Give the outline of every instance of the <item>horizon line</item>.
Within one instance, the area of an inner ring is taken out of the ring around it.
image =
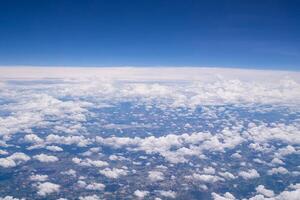
[[[269,71],[282,71],[295,72],[299,72],[300,70],[300,69],[294,69],[286,68],[288,69],[280,68],[272,68],[267,67],[265,68],[251,67],[225,66],[182,66],[162,65],[149,65],[145,66],[141,65],[122,65],[112,66],[114,65],[108,66],[101,66],[89,65],[85,66],[75,65],[0,65],[0,68],[94,68],[92,69],[99,68],[154,68],[152,69],[159,68],[188,68],[209,69],[226,69],[231,70],[229,69],[248,70]]]

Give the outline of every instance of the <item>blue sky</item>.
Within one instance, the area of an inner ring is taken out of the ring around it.
[[[26,0],[14,0],[6,1],[2,0],[0,4],[0,65],[50,65],[81,66],[196,66],[233,67],[267,69],[277,69],[300,70],[300,1],[294,0],[256,0],[246,1],[221,0],[203,1],[187,0],[183,1],[171,0],[127,0],[112,1],[90,0],[81,1],[51,0]]]

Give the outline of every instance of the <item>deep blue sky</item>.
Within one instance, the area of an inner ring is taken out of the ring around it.
[[[0,65],[60,65],[93,66],[122,66],[126,65],[145,66],[204,66],[258,68],[263,69],[300,69],[300,0],[239,0],[235,1],[225,0],[180,0],[108,0],[104,1],[98,0],[68,0],[0,0]]]

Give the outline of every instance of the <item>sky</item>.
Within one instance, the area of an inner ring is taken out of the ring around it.
[[[198,0],[148,0],[113,0],[109,1],[93,0],[42,0],[9,0],[0,0],[0,65],[7,66],[27,65],[32,66],[175,66],[230,67],[268,69],[300,70],[300,1],[294,0],[253,0],[249,1],[219,0],[204,1]]]

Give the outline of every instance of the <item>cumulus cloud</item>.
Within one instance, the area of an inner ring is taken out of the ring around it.
[[[18,199],[20,198],[16,198],[12,196],[6,196],[4,197],[0,197],[0,200],[26,200],[24,198]]]
[[[46,137],[46,142],[49,144],[53,144],[51,143],[58,144],[70,145],[74,144],[80,147],[85,147],[90,143],[89,139],[87,139],[83,136],[62,136],[51,134]]]
[[[199,181],[205,183],[214,183],[219,181],[223,181],[224,179],[218,176],[214,175],[201,174],[193,173],[192,175],[188,176],[186,176],[187,179],[191,179],[197,181]]]
[[[88,190],[100,190],[100,191],[104,190],[105,186],[104,184],[100,183],[91,183],[85,186],[87,187],[84,187]]]
[[[219,195],[219,194],[213,192],[212,194],[212,198],[215,200],[235,200],[236,199],[231,193],[227,192],[223,195]]]
[[[154,153],[158,153],[170,162],[173,163],[178,163],[187,162],[186,157],[193,156],[197,156],[200,158],[204,158],[202,154],[203,151],[213,151],[222,152],[226,149],[230,149],[235,147],[237,145],[241,144],[244,140],[237,131],[231,131],[227,129],[223,129],[221,134],[215,135],[205,132],[201,133],[197,133],[177,135],[171,134],[165,136],[159,137],[150,136],[142,139],[138,137],[133,138],[123,137],[116,137],[104,138],[97,136],[96,141],[101,144],[110,146],[114,148],[130,147],[129,150],[140,150],[150,154]]]
[[[257,193],[264,195],[266,197],[273,197],[275,195],[273,191],[265,188],[265,186],[261,185],[260,185],[257,187],[256,188]]]
[[[164,174],[162,172],[158,171],[149,171],[148,174],[149,172],[148,178],[151,179],[149,180],[153,182],[160,181],[164,180]]]
[[[53,145],[49,146],[47,146],[46,149],[50,151],[56,152],[60,152],[64,150],[60,147]]]
[[[83,196],[79,197],[79,200],[100,200],[100,198],[96,195],[90,195],[88,196]]]
[[[286,174],[290,172],[285,168],[283,167],[279,167],[277,168],[273,168],[270,170],[268,170],[268,174],[270,175],[277,174]]]
[[[160,195],[167,198],[176,198],[176,192],[175,192],[171,190],[166,191],[162,190],[158,192],[160,193]]]
[[[45,163],[53,162],[57,162],[59,160],[56,156],[48,155],[42,153],[42,154],[37,155],[33,156],[33,158],[41,162],[47,162]]]
[[[142,199],[148,195],[149,193],[149,191],[137,190],[134,192],[134,195],[138,198]]]
[[[106,161],[96,160],[92,160],[88,158],[87,159],[83,159],[75,157],[75,158],[72,159],[72,161],[76,164],[80,165],[81,166],[85,166],[92,167],[90,166],[99,167],[104,167],[109,165]]]
[[[46,196],[53,193],[58,193],[60,190],[60,185],[49,182],[43,182],[45,183],[41,183],[37,185],[38,192],[36,193],[41,196]]]
[[[23,153],[17,152],[5,158],[0,158],[0,167],[7,168],[14,167],[22,163],[29,161],[31,158],[25,154]]]
[[[32,175],[28,178],[32,181],[43,182],[47,180],[48,180],[48,175],[43,175],[35,174],[37,175]]]
[[[243,171],[239,172],[239,176],[240,176],[244,179],[249,180],[247,179],[252,179],[260,177],[260,174],[254,169],[249,169],[251,170]]]
[[[119,176],[123,176],[127,175],[128,171],[124,169],[118,168],[106,168],[98,171],[100,172],[100,173],[105,176],[109,178],[115,179],[121,177]]]
[[[35,144],[39,144],[44,142],[45,141],[36,135],[34,134],[27,134],[29,135],[25,135],[24,140],[26,142],[32,143]]]

